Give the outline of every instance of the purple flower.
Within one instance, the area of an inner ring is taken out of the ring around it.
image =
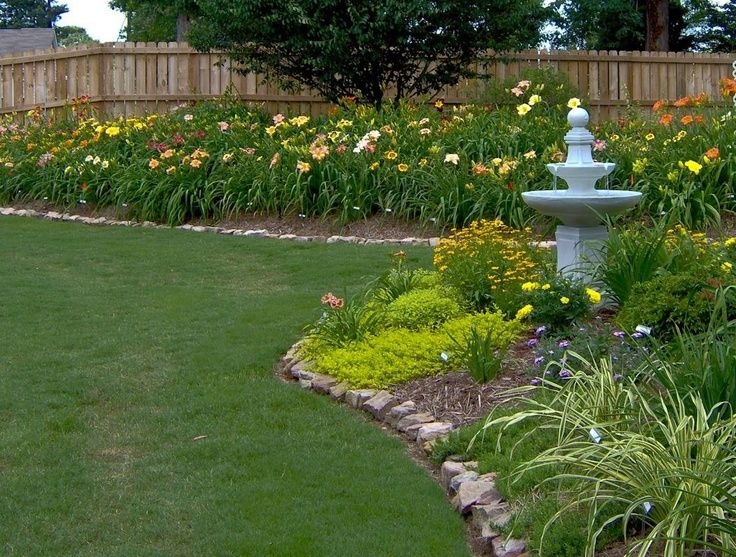
[[[566,369],[562,369],[559,373],[559,377],[562,379],[568,379],[572,377],[572,373],[568,370]]]
[[[541,379],[537,378],[533,378],[531,381],[531,385],[536,386],[540,385],[542,383]]]
[[[612,335],[618,338],[624,338],[625,336],[625,332],[623,331],[614,331]]]
[[[538,339],[534,338],[532,338],[527,341],[527,346],[531,348],[536,346],[538,343]]]
[[[568,348],[569,344],[570,344],[569,341],[565,340],[563,340],[558,345],[560,349],[564,349]]]
[[[640,332],[636,331],[638,332],[634,332],[631,336],[635,339],[639,339],[644,337],[644,334]]]
[[[535,335],[538,337],[544,334],[545,333],[547,329],[546,326],[542,325],[543,326],[539,326],[535,331]]]
[[[544,362],[544,358],[543,356],[539,356],[534,359],[534,365],[538,366],[542,364]]]
[[[623,380],[623,375],[619,373],[617,373],[613,375],[613,380],[617,382],[619,382]]]

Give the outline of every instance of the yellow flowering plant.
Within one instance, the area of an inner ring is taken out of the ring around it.
[[[598,291],[580,282],[574,281],[556,274],[545,279],[524,282],[513,300],[515,311],[515,317],[534,325],[543,325],[550,331],[564,331],[574,323],[589,314],[593,306],[601,302],[602,296]]]
[[[532,246],[535,238],[530,229],[514,230],[498,220],[481,220],[472,222],[468,227],[455,231],[441,240],[433,255],[433,263],[445,283],[459,290],[471,306],[478,311],[496,306],[512,316],[517,308],[512,309],[507,300],[521,290],[524,283],[539,276],[544,266],[549,264],[548,254]]]

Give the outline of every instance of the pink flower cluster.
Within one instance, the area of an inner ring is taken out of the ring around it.
[[[344,299],[334,296],[330,291],[321,297],[321,304],[329,305],[331,309],[341,309],[344,305]]]

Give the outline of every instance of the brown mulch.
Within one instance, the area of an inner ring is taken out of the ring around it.
[[[494,407],[508,399],[506,392],[512,388],[528,384],[531,378],[528,371],[533,364],[533,354],[526,346],[525,341],[520,341],[510,348],[506,357],[503,369],[498,377],[484,384],[477,382],[466,372],[453,372],[438,376],[419,378],[391,388],[391,392],[401,402],[412,400],[421,411],[431,413],[440,421],[451,423],[456,427],[471,424],[486,417]]]

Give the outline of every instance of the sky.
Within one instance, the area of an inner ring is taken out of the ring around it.
[[[56,26],[77,26],[85,29],[90,37],[101,42],[109,42],[118,40],[119,33],[125,22],[125,15],[121,12],[113,10],[108,6],[108,0],[63,0],[58,4],[65,4],[69,10],[56,21]]]

